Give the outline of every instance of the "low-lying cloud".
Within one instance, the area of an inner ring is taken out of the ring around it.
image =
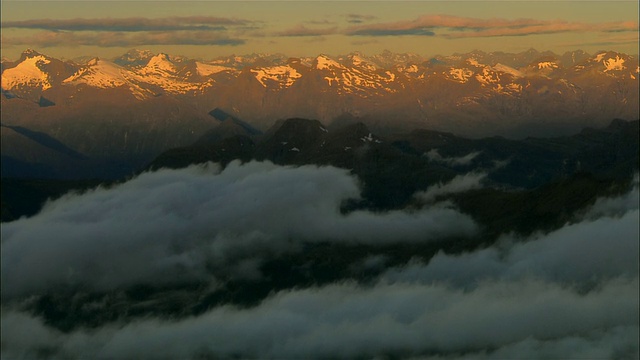
[[[219,357],[264,358],[344,358],[380,356],[386,354],[406,357],[424,354],[452,354],[504,348],[503,352],[513,354],[515,350],[521,350],[520,357],[546,357],[544,350],[530,344],[569,342],[596,343],[598,347],[582,349],[582,354],[588,358],[604,354],[604,358],[637,353],[637,339],[638,315],[637,278],[611,281],[597,290],[584,294],[572,288],[534,280],[514,282],[486,282],[468,292],[442,284],[427,285],[402,283],[381,284],[368,288],[346,283],[302,290],[284,291],[274,295],[255,308],[239,309],[227,306],[219,307],[201,316],[177,321],[145,320],[133,322],[123,326],[107,326],[95,331],[80,330],[69,334],[62,334],[45,328],[41,322],[23,314],[4,311],[2,319],[3,341],[3,355],[25,356],[36,349],[46,349],[62,357],[125,358],[215,358]],[[27,333],[39,336],[20,337]]]
[[[383,213],[356,211],[344,215],[339,211],[343,201],[360,197],[359,181],[342,169],[315,166],[283,167],[268,163],[251,162],[243,165],[235,161],[222,171],[213,165],[147,173],[111,189],[97,189],[82,195],[69,195],[45,205],[41,212],[34,217],[4,224],[2,228],[2,297],[43,291],[63,285],[81,285],[103,290],[139,283],[175,283],[206,278],[210,267],[223,269],[270,254],[294,251],[304,242],[326,242],[379,245],[408,242],[419,243],[455,236],[473,236],[477,227],[471,218],[450,208],[438,206],[412,212],[394,211]]]
[[[618,218],[604,217],[567,226],[545,235],[537,235],[527,239],[515,239],[510,236],[503,236],[499,246],[460,255],[447,255],[441,252],[432,258],[428,265],[416,263],[397,270],[391,270],[386,274],[387,280],[392,282],[407,281],[424,283],[445,282],[464,288],[473,288],[480,282],[489,279],[493,281],[515,281],[530,278],[542,279],[546,281],[585,286],[592,286],[607,280],[620,277],[632,278],[637,276],[640,233],[638,227],[639,212],[637,208]]]
[[[46,325],[41,318],[4,304],[1,325],[3,358],[32,358],[43,354],[63,358],[274,358],[284,359],[315,358],[393,357],[431,359],[580,358],[636,358],[639,351],[638,239],[639,231],[638,181],[629,194],[600,200],[582,213],[583,219],[553,231],[519,239],[506,233],[495,246],[459,255],[438,254],[427,263],[416,262],[388,270],[366,285],[345,281],[319,287],[293,288],[276,292],[250,309],[221,304],[198,316],[172,320],[149,317],[135,320],[122,320],[90,329],[78,328],[65,334]],[[16,279],[34,285],[26,266],[33,263],[46,268],[36,276],[44,276],[50,283],[57,281],[57,266],[77,264],[73,251],[90,258],[99,269],[101,258],[122,259],[131,255],[133,260],[149,265],[192,246],[200,256],[218,256],[216,262],[231,257],[232,252],[205,250],[216,247],[220,227],[231,241],[224,245],[238,254],[278,248],[277,235],[287,234],[288,239],[344,241],[350,238],[376,243],[386,230],[373,222],[398,230],[412,223],[412,215],[428,224],[430,210],[413,213],[359,213],[366,221],[360,222],[339,214],[340,202],[359,195],[358,181],[342,169],[307,166],[294,168],[254,162],[243,165],[233,163],[223,171],[213,165],[148,173],[110,190],[95,190],[84,195],[70,195],[48,204],[38,216],[6,224],[2,227],[2,294],[20,291]],[[388,259],[386,255],[367,258],[361,266],[384,267]],[[86,281],[101,281],[94,269],[84,269],[92,274]],[[146,270],[129,268],[128,277]],[[322,233],[327,224],[339,225]],[[45,284],[37,283],[36,289],[47,289]],[[165,246],[175,239],[169,252]],[[163,271],[154,265],[149,271]],[[448,226],[459,226],[454,220]]]
[[[476,157],[482,153],[481,151],[475,151],[463,156],[459,157],[443,157],[437,149],[432,149],[424,155],[431,161],[445,164],[451,166],[466,166],[471,164]]]
[[[484,187],[483,182],[489,174],[485,172],[471,172],[463,175],[458,175],[448,182],[446,183],[439,183],[431,186],[425,191],[419,192],[415,194],[416,198],[424,202],[429,203],[437,199],[438,197],[450,194],[463,192]]]

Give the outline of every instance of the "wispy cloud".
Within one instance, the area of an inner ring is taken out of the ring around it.
[[[487,178],[488,174],[484,172],[473,172],[462,175],[455,176],[449,183],[440,183],[432,186],[423,192],[419,192],[415,194],[416,198],[426,202],[431,202],[435,200],[440,196],[455,193],[463,192],[483,187],[483,182]]]
[[[516,36],[569,32],[584,32],[588,31],[615,32],[638,31],[638,23],[633,21],[625,22],[592,23],[570,22],[559,20],[513,19],[502,19],[498,18],[488,19],[483,19],[445,15],[424,15],[412,20],[354,26],[345,29],[345,35],[376,36],[405,35],[423,35],[434,36],[436,29],[443,29],[442,36],[450,38]]]
[[[371,15],[366,15],[350,13],[352,14],[346,14],[347,22],[354,24],[357,24],[376,19],[378,17]]]
[[[308,28],[301,24],[299,24],[292,28],[277,33],[275,34],[279,36],[292,37],[320,36],[334,34],[337,32],[337,27],[325,28]]]
[[[481,151],[475,151],[461,157],[443,157],[437,149],[433,149],[428,152],[425,155],[430,161],[442,163],[451,166],[465,166],[470,165],[477,156],[481,154]]]
[[[198,30],[206,31],[226,30],[225,26],[247,25],[249,21],[241,19],[203,16],[191,16],[185,17],[145,18],[141,17],[121,18],[98,18],[90,19],[80,18],[64,20],[55,19],[39,19],[19,21],[10,21],[1,23],[3,28],[38,29],[44,30],[61,31],[97,31],[120,32],[163,31]]]
[[[15,37],[2,37],[2,41],[3,45],[26,45],[45,48],[49,47],[66,46],[81,46],[86,45],[90,46],[113,47],[132,47],[146,45],[207,45],[230,46],[245,44],[245,39],[236,38],[232,38],[216,32],[204,31],[177,31],[145,32],[132,34],[123,32],[108,32],[88,33],[49,31],[45,31],[31,36]]]
[[[77,46],[85,45],[107,47],[126,47],[146,45],[239,45],[244,44],[245,40],[230,36],[231,30],[236,36],[256,27],[256,23],[243,19],[206,16],[149,18],[143,17],[115,18],[104,18],[46,19],[38,19],[18,21],[8,21],[2,23],[2,29],[14,29],[45,30],[37,34],[20,36],[3,36],[2,41],[3,45],[26,45],[36,47]]]
[[[578,48],[586,46],[601,46],[605,47],[618,45],[625,44],[637,44],[640,39],[639,33],[637,32],[633,33],[629,32],[630,33],[620,34],[602,33],[601,36],[596,39],[590,38],[586,38],[581,41],[566,42],[559,44],[562,46],[575,48],[576,47]]]

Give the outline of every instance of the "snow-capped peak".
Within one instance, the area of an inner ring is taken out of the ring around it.
[[[40,53],[32,49],[29,48],[22,52],[21,57],[23,59],[31,57],[42,56]]]
[[[125,76],[122,74],[126,71],[120,66],[114,63],[102,60],[98,58],[94,58],[87,63],[88,64],[70,77],[64,80],[63,83],[81,83],[100,88],[109,88],[121,86],[127,83]]]
[[[316,59],[316,63],[315,68],[319,70],[335,68],[344,68],[343,66],[334,60],[325,55],[319,55]]]
[[[176,70],[174,65],[169,59],[168,54],[160,53],[150,59],[146,66],[144,70],[155,72],[158,71],[169,72],[173,73]]]
[[[34,51],[27,50],[23,53],[23,57],[26,56],[17,66],[6,70],[2,73],[1,85],[3,89],[10,90],[19,87],[40,87],[45,90],[51,87],[49,76],[40,66],[50,63],[50,60]]]
[[[218,65],[200,62],[196,61],[196,69],[199,75],[202,76],[208,76],[225,71],[233,71],[236,69],[226,66]]]
[[[357,54],[352,54],[347,57],[350,59],[352,64],[357,67],[365,68],[368,70],[373,71],[377,70],[377,66],[374,64],[364,59],[361,55],[356,53]]]
[[[295,69],[288,65],[283,66],[276,66],[263,68],[253,69],[250,71],[255,74],[256,79],[265,87],[267,87],[267,80],[274,81],[278,83],[280,88],[288,87],[292,85],[298,79],[303,76]]]

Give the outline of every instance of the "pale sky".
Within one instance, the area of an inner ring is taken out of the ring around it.
[[[472,50],[518,52],[532,48],[559,53],[579,49],[592,53],[601,50],[611,50],[638,55],[638,1],[311,1],[36,1],[4,0],[2,4],[2,56],[16,60],[24,49],[31,48],[51,56],[67,59],[82,56],[114,57],[134,48],[204,59],[233,54],[266,53],[281,53],[291,56],[337,55],[357,51],[371,55],[387,50],[395,52],[410,52],[425,56],[444,55]]]

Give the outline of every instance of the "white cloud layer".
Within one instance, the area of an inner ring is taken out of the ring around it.
[[[4,312],[2,320],[4,338],[3,355],[28,356],[28,352],[38,348],[54,349],[61,357],[121,358],[193,358],[197,356],[256,358],[346,358],[392,354],[408,356],[429,353],[452,354],[503,348],[504,353],[526,350],[528,357],[536,357],[548,352],[556,352],[555,347],[571,347],[575,352],[577,344],[595,342],[592,348],[583,349],[582,354],[590,358],[604,354],[609,358],[619,352],[634,353],[637,349],[637,338],[630,338],[630,334],[637,333],[638,317],[637,277],[632,280],[619,279],[608,282],[597,290],[583,294],[571,288],[535,280],[512,282],[485,282],[469,292],[441,284],[427,285],[402,283],[377,285],[368,289],[351,284],[338,284],[320,288],[279,292],[255,308],[245,310],[224,306],[198,317],[173,322],[156,320],[141,320],[121,326],[108,326],[95,331],[80,330],[69,334],[63,334],[47,329],[37,320],[18,313]],[[531,345],[546,342],[546,349]],[[39,334],[35,337],[24,337],[23,334]]]
[[[342,201],[360,196],[358,181],[345,170],[329,167],[304,166],[295,168],[256,162],[241,165],[236,161],[221,171],[214,165],[147,173],[111,189],[97,189],[82,195],[69,195],[49,203],[34,217],[2,225],[2,297],[38,292],[62,285],[82,285],[101,290],[139,283],[172,283],[202,279],[207,276],[207,267],[228,268],[241,262],[270,254],[294,250],[304,242],[330,242],[380,244],[429,241],[449,236],[468,236],[474,234],[476,226],[472,219],[449,208],[435,207],[415,212],[394,211],[385,213],[357,211],[344,215],[339,212]]]
[[[423,283],[446,282],[467,288],[476,286],[478,282],[488,279],[513,281],[533,277],[555,282],[581,284],[587,285],[622,276],[631,278],[637,275],[639,263],[638,259],[640,231],[638,227],[639,212],[636,204],[636,209],[629,211],[620,218],[604,217],[596,220],[570,225],[545,235],[537,235],[529,239],[514,239],[509,236],[502,237],[502,245],[456,256],[439,253],[431,259],[428,265],[415,263],[399,270],[389,271],[386,275],[389,281],[414,281]]]
[[[221,305],[199,316],[170,321],[152,318],[110,324],[94,329],[79,329],[65,334],[47,327],[40,319],[5,306],[1,322],[3,358],[31,358],[44,352],[60,358],[139,359],[242,358],[342,358],[391,356],[440,359],[559,358],[618,359],[637,358],[639,350],[638,239],[639,212],[636,186],[631,193],[615,198],[599,200],[585,215],[585,219],[549,233],[518,240],[506,234],[495,247],[456,256],[439,254],[427,264],[415,263],[386,272],[376,283],[366,286],[345,282],[320,287],[279,291],[251,309]],[[321,213],[333,223],[343,222],[333,230],[314,235],[319,226],[307,231],[288,226],[286,234],[312,241],[330,238],[338,242],[338,232],[364,242],[363,227],[368,241],[382,241],[371,233],[386,230],[338,214],[340,200],[358,195],[357,182],[344,171],[333,168],[285,168],[266,163],[253,163],[242,166],[235,164],[220,173],[210,167],[146,174],[110,191],[99,190],[83,196],[72,196],[51,204],[39,215],[41,223],[22,220],[3,230],[3,294],[6,286],[6,271],[17,269],[16,278],[31,279],[18,261],[6,263],[7,248],[15,258],[29,259],[31,247],[4,247],[19,240],[31,246],[42,245],[52,258],[63,254],[41,242],[30,242],[25,229],[48,228],[55,234],[54,224],[80,218],[82,223],[99,224],[104,214],[124,218],[135,216],[140,201],[150,210],[125,223],[137,235],[127,240],[149,237],[164,250],[172,234],[190,230],[196,239],[219,227],[177,228],[163,225],[178,222],[220,224],[237,216],[241,224],[230,225],[234,240],[246,245],[241,226],[253,226],[261,232],[282,234],[277,215],[285,214],[288,224],[302,224]],[[411,224],[414,216],[427,225],[430,212],[357,215],[390,226]],[[134,241],[134,246],[114,244],[124,257],[143,251],[152,262],[167,255],[142,241]],[[141,231],[151,217],[160,228],[155,232]],[[117,197],[131,190],[138,200],[122,201]],[[82,247],[82,240],[69,241],[65,248]],[[265,216],[254,220],[255,207]],[[384,264],[384,259],[372,259],[375,264]],[[228,247],[242,253],[242,247]],[[140,254],[131,256],[140,262]],[[102,224],[97,229],[111,229]]]

